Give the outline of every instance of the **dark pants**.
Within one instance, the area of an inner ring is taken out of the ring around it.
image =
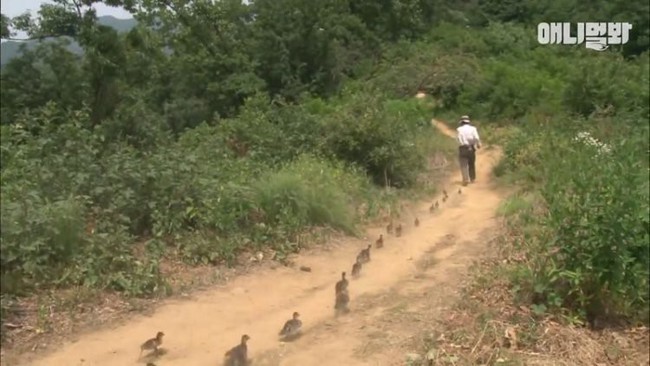
[[[459,160],[462,177],[464,183],[470,182],[475,180],[476,176],[475,169],[475,149],[471,146],[459,146]]]

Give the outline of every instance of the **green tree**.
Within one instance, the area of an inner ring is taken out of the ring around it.
[[[137,15],[138,19],[150,26],[157,28],[162,35],[165,43],[172,51],[170,62],[166,65],[169,75],[165,87],[170,98],[166,102],[174,105],[177,109],[182,103],[175,99],[203,101],[208,113],[202,114],[199,120],[188,121],[187,126],[191,127],[210,119],[213,112],[223,116],[232,116],[247,97],[264,88],[264,83],[254,72],[254,61],[251,55],[250,23],[252,19],[250,7],[240,1],[230,0],[214,2],[205,0],[190,2],[182,0],[163,1],[142,1]],[[193,108],[189,105],[182,108]]]
[[[80,108],[85,100],[87,86],[83,71],[79,66],[81,58],[65,49],[70,40],[62,39],[56,42],[44,43],[32,50],[27,50],[24,45],[22,57],[14,58],[3,68],[0,78],[0,105],[2,124],[12,123],[22,111],[36,109],[43,106],[50,101],[54,101],[59,107],[70,110]]]
[[[326,96],[338,91],[343,80],[353,74],[355,65],[362,59],[367,58],[378,45],[361,21],[351,13],[347,1],[337,0],[327,0],[316,2],[305,0],[257,0],[253,4],[255,14],[254,33],[255,40],[254,48],[259,74],[267,83],[270,95],[280,95],[294,101],[304,92],[310,92]]]

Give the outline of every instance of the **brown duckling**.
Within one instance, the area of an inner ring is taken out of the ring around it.
[[[352,273],[351,271],[352,276],[356,278],[360,276],[360,273],[362,268],[362,264],[361,262],[357,260],[353,265],[352,268]]]
[[[337,313],[345,313],[349,312],[349,306],[348,308],[350,298],[347,289],[336,295],[335,305],[335,309]]]
[[[341,280],[338,281],[335,286],[335,294],[337,294],[342,291],[347,289],[348,285],[348,281],[346,278],[346,272],[342,272],[341,276]]]
[[[414,223],[415,226],[418,227],[420,223],[418,218],[416,216]]]
[[[443,195],[444,197],[448,197],[448,194],[446,190],[443,190]]]
[[[141,350],[140,355],[141,356],[143,351],[148,350],[152,350],[157,353],[158,352],[158,348],[162,343],[162,341],[164,334],[162,331],[159,331],[156,336],[155,338],[152,338],[143,343],[140,347]]]
[[[462,192],[460,188],[458,190],[458,194],[461,194]]]
[[[435,203],[435,209],[438,209],[439,207],[439,203],[437,200]]]
[[[370,250],[372,246],[373,245],[367,245],[369,246],[365,249],[361,250],[357,257],[357,261],[362,263],[366,263],[370,261]]]
[[[429,209],[429,212],[432,213],[435,211],[435,205],[433,202]]]
[[[225,366],[244,366],[248,364],[247,347],[247,341],[251,338],[245,334],[241,338],[241,343],[227,351],[225,354],[226,359]]]
[[[300,314],[298,312],[294,312],[292,318],[292,319],[286,321],[283,327],[279,333],[281,337],[287,338],[295,336],[300,332],[302,326],[302,322],[299,318]]]
[[[382,248],[384,243],[383,236],[384,235],[380,234],[379,238],[376,240],[375,245],[376,248]]]
[[[398,224],[395,230],[395,233],[397,237],[400,237],[402,233],[402,225],[400,224]]]
[[[391,234],[393,231],[393,223],[392,221],[386,226],[386,230],[387,234]]]

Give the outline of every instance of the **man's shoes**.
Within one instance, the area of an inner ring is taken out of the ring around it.
[[[473,184],[474,182],[475,184],[475,179],[473,179],[469,182]]]
[[[462,186],[467,186],[468,184],[468,182],[464,182],[463,181]]]

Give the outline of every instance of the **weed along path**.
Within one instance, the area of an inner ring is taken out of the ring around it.
[[[297,256],[294,267],[261,268],[234,279],[224,286],[196,294],[188,299],[167,301],[150,316],[135,316],[126,324],[85,334],[40,359],[16,364],[52,366],[108,366],[141,365],[151,362],[158,366],[174,365],[193,366],[222,364],[224,352],[237,344],[242,334],[249,334],[249,355],[255,366],[276,366],[404,365],[412,339],[436,317],[443,314],[444,305],[454,301],[455,289],[459,288],[467,268],[485,249],[486,236],[494,227],[494,214],[504,196],[490,182],[492,168],[500,157],[500,150],[494,148],[479,150],[477,156],[478,182],[463,189],[459,195],[459,174],[454,173],[441,189],[447,189],[449,197],[443,204],[441,196],[415,206],[399,219],[404,228],[403,236],[386,235],[383,227],[368,228],[367,240],[348,238],[325,249],[316,249]],[[371,262],[364,266],[360,279],[349,279],[350,313],[334,317],[334,285],[344,270],[349,273],[357,253],[370,242],[374,242],[381,232],[385,238],[384,248],[371,250]],[[294,311],[298,311],[304,324],[302,337],[290,343],[279,343],[278,331]],[[148,357],[138,358],[141,343],[159,331],[164,331],[163,355],[154,360]],[[433,120],[434,126],[452,137],[455,131]],[[432,214],[428,208],[434,200],[440,200],[440,208]],[[311,272],[300,271],[299,266],[311,266]],[[419,227],[414,226],[414,217],[419,217]],[[440,308],[431,305],[432,298]]]

